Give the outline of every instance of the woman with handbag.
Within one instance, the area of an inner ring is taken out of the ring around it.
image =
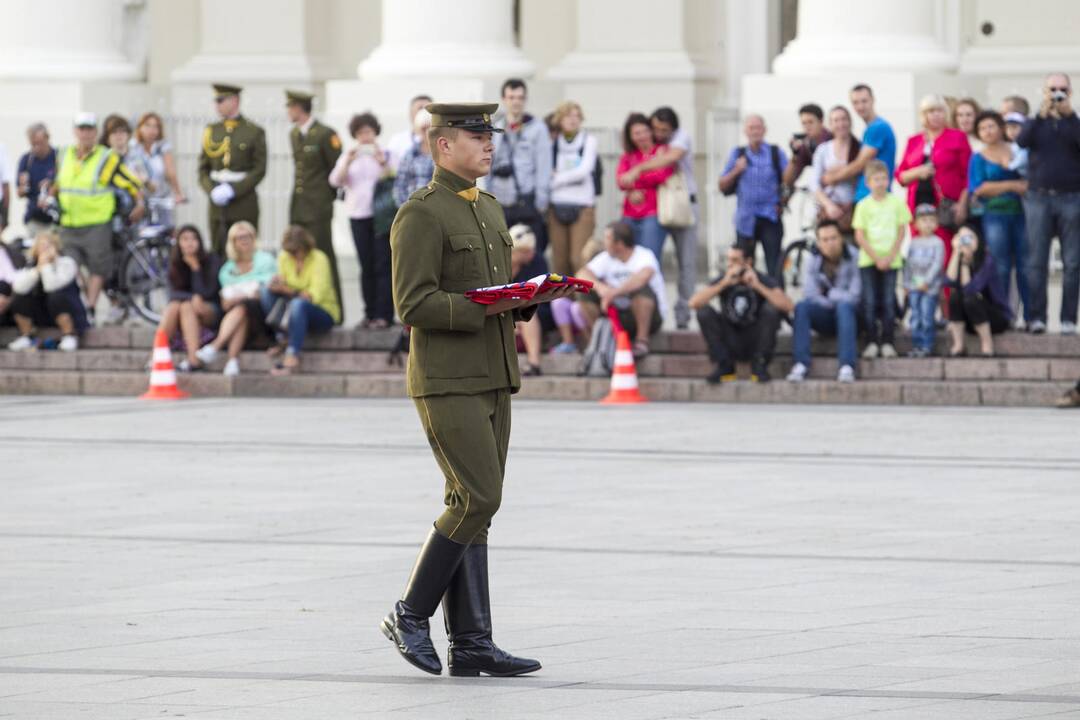
[[[595,195],[594,173],[597,161],[597,139],[582,130],[583,113],[579,104],[566,100],[555,109],[552,122],[558,133],[553,146],[553,171],[551,183],[551,196],[548,220],[549,242],[552,254],[552,272],[569,276],[583,265],[582,249],[595,230]]]
[[[909,208],[912,212],[920,204],[928,203],[938,208],[939,222],[937,233],[946,245],[946,266],[951,256],[952,236],[968,217],[968,170],[972,149],[964,132],[947,126],[948,107],[942,97],[935,95],[923,97],[919,107],[923,130],[909,138],[895,176],[907,190]]]
[[[220,295],[224,314],[215,340],[199,349],[196,356],[205,364],[212,364],[222,349],[228,347],[228,358],[223,371],[224,376],[234,376],[240,373],[238,358],[249,336],[265,330],[265,319],[260,300],[261,291],[276,273],[277,262],[271,253],[257,249],[256,227],[246,221],[238,221],[230,227],[227,235],[226,252],[229,259],[219,271]]]
[[[376,190],[382,180],[393,173],[392,157],[376,141],[381,129],[376,117],[369,112],[354,116],[350,121],[349,130],[357,144],[340,156],[329,177],[330,185],[345,190],[345,207],[349,216],[354,243],[361,270],[360,282],[365,318],[357,328],[387,328],[393,323],[389,234],[376,232],[376,214],[375,210]],[[393,180],[382,187],[392,194]]]
[[[300,354],[308,332],[327,333],[341,318],[340,304],[334,288],[329,258],[315,247],[315,240],[305,228],[294,225],[285,231],[277,261],[277,272],[259,294],[268,327],[287,336],[283,359],[270,370],[273,375],[291,375],[300,369]]]
[[[833,138],[820,144],[815,150],[812,160],[809,187],[817,203],[817,216],[819,221],[828,219],[836,222],[841,232],[850,243],[853,236],[852,221],[857,180],[853,178],[830,184],[823,184],[822,178],[830,170],[844,167],[856,159],[861,149],[861,143],[851,133],[851,117],[846,107],[837,105],[829,111],[829,128]]]
[[[186,372],[204,370],[204,361],[197,355],[202,339],[212,337],[222,318],[222,311],[219,294],[220,286],[218,277],[221,264],[216,255],[207,252],[200,231],[193,225],[184,225],[178,229],[175,242],[170,252],[167,274],[169,301],[163,312],[158,328],[170,339],[179,330],[184,342],[186,358],[179,363],[178,369]]]
[[[674,173],[675,167],[669,166],[640,173],[633,179],[626,174],[628,170],[647,161],[665,150],[668,146],[655,144],[650,120],[643,114],[635,112],[629,115],[624,123],[623,134],[624,152],[619,161],[616,173],[618,185],[625,193],[622,222],[630,226],[633,231],[635,245],[649,249],[660,263],[666,233],[658,219],[658,188]]]

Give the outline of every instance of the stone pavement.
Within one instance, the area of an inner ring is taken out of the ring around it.
[[[129,399],[0,397],[0,717],[33,720],[440,718],[701,718],[757,720],[1080,718],[1080,415],[1051,410],[685,405],[609,408],[590,403],[517,402],[505,501],[491,533],[496,640],[506,648],[541,659],[545,668],[534,677],[506,680],[433,678],[406,666],[376,628],[400,589],[440,500],[440,482],[410,402],[402,400],[204,400],[154,406]],[[438,618],[435,645],[446,647]]]

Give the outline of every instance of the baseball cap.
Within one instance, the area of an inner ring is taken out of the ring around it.
[[[1008,113],[1004,116],[1004,122],[1009,123],[1024,124],[1027,120],[1026,116],[1021,113],[1013,111]]]
[[[97,119],[95,113],[83,111],[76,115],[74,125],[76,127],[97,127]]]
[[[937,215],[937,209],[933,204],[927,203],[920,203],[915,209],[914,217],[918,217],[922,215]]]

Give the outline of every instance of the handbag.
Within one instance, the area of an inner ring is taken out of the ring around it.
[[[694,223],[694,219],[688,186],[681,172],[675,172],[658,188],[658,218],[660,225],[670,228],[680,228],[691,227]]]
[[[573,204],[566,204],[556,203],[552,205],[553,213],[555,220],[561,224],[569,226],[574,224],[578,219],[584,206]]]
[[[286,332],[288,321],[287,307],[288,307],[289,298],[282,296],[278,296],[270,310],[267,314],[265,320],[266,326],[273,331],[278,332]]]
[[[937,214],[939,226],[947,230],[956,231],[959,227],[955,219],[954,209],[957,203],[954,200],[941,196],[937,204]]]
[[[373,194],[373,223],[375,236],[381,236],[389,233],[398,209],[393,197],[394,176],[386,176],[377,181]]]

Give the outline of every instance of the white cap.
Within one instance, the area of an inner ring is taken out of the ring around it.
[[[74,125],[76,127],[97,127],[97,119],[95,113],[83,111],[76,115]]]
[[[1004,122],[1009,123],[1025,124],[1027,120],[1026,116],[1021,113],[1013,111],[1008,113],[1004,116]]]

